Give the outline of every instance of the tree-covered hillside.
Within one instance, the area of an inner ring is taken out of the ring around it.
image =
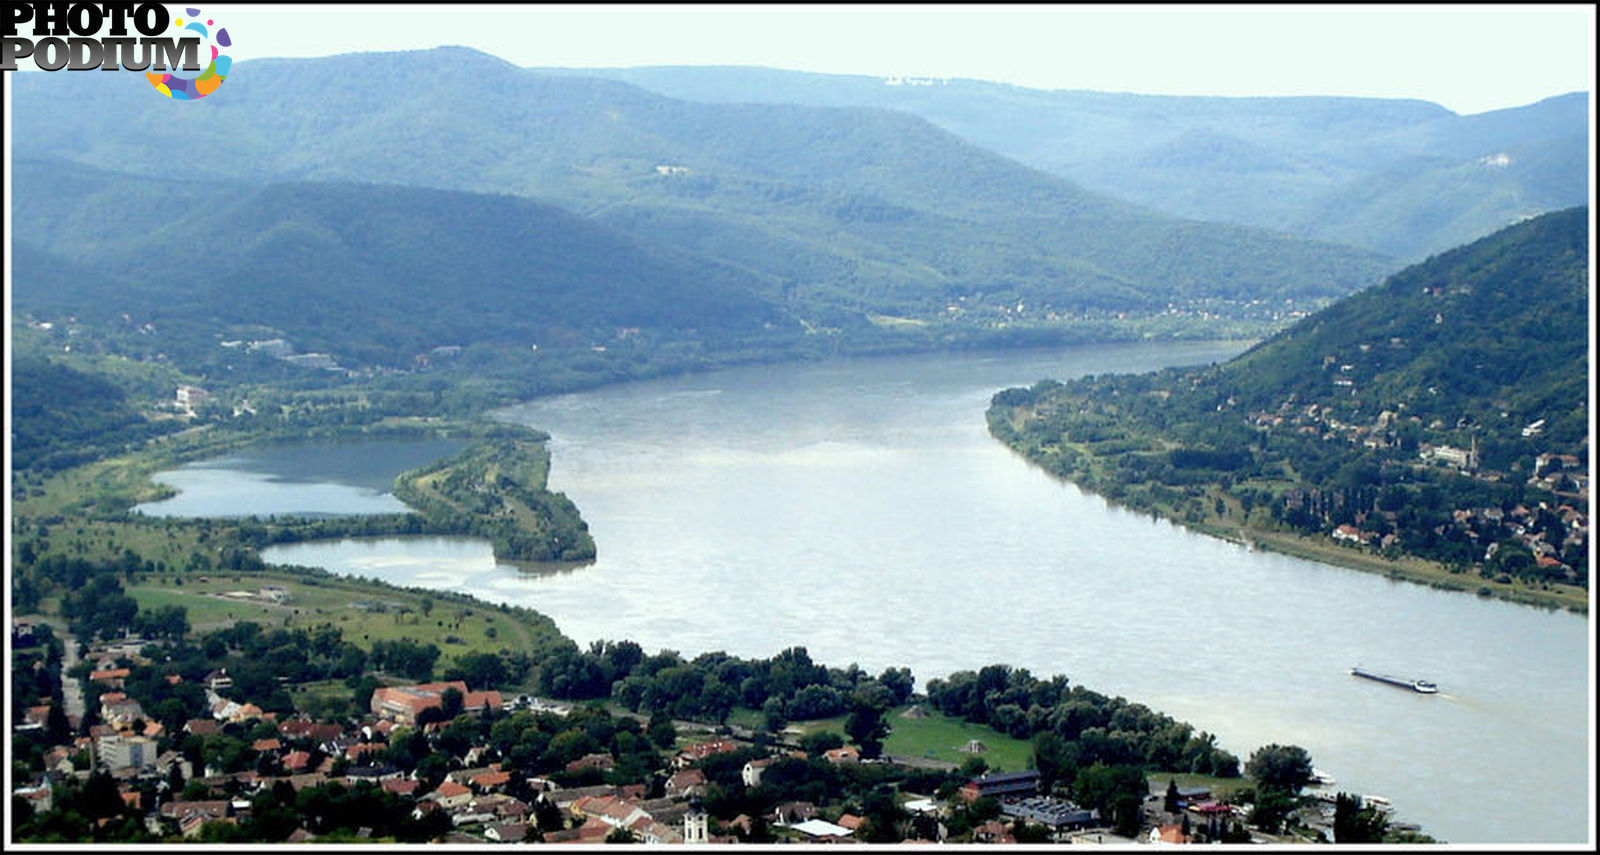
[[[577,340],[584,344],[609,342],[621,334],[716,338],[798,333],[798,325],[757,293],[761,285],[748,273],[676,250],[657,248],[557,208],[522,198],[376,185],[196,183],[82,172],[65,176],[51,164],[24,162],[16,167],[18,186],[29,192],[41,188],[26,220],[18,220],[15,302],[20,311],[68,313],[107,321],[124,313],[155,326],[182,325],[215,350],[216,334],[240,325],[276,331],[300,351],[331,353],[346,366],[406,365],[434,348],[490,343],[521,347]],[[93,213],[111,204],[174,213],[159,220],[103,220]],[[110,284],[98,276],[61,277],[67,257],[114,272]]]
[[[179,421],[150,421],[128,399],[122,388],[103,375],[86,372],[33,352],[14,354],[8,388],[11,405],[10,444],[13,469],[57,469],[76,465],[183,426]]]
[[[974,80],[913,79],[821,74],[752,67],[671,67],[548,69],[544,71],[625,81],[671,97],[710,102],[889,108],[913,113],[980,146],[1097,191],[1183,217],[1250,225],[1362,247],[1413,261],[1488,234],[1522,217],[1585,203],[1588,186],[1588,94],[1571,93],[1524,106],[1462,116],[1435,104],[1414,100],[1332,97],[1237,98],[1145,95],[1068,90],[1048,91]]]
[[[1259,312],[1258,300],[1280,311],[1340,296],[1374,281],[1391,263],[1378,254],[1257,230],[1174,219],[1106,198],[971,145],[915,116],[886,110],[684,102],[615,81],[537,74],[467,49],[240,62],[219,102],[176,124],[164,104],[128,97],[109,80],[82,74],[16,81],[17,155],[140,175],[172,175],[171,151],[204,151],[182,165],[187,181],[315,181],[372,182],[537,197],[656,244],[678,247],[741,267],[760,279],[760,293],[815,326],[841,327],[876,314],[930,320],[962,315],[1009,321],[1166,310],[1169,304]],[[19,219],[32,218],[32,195],[17,194]],[[124,130],[113,144],[98,130],[109,124]],[[279,251],[308,251],[313,244],[290,240]],[[47,178],[50,193],[65,193],[56,174]]]
[[[1395,274],[1384,283],[1314,314],[1224,365],[1084,378],[1063,384],[1052,381],[996,394],[988,419],[995,435],[1047,469],[1122,502],[1248,538],[1299,532],[1388,558],[1421,557],[1459,573],[1471,569],[1506,586],[1586,585],[1588,575],[1589,373],[1588,210],[1580,208],[1544,215]]]
[[[1587,209],[1579,208],[1545,216],[1443,254],[1388,278],[1383,284],[1343,300],[1281,332],[1221,368],[1219,382],[1228,385],[1241,407],[1268,408],[1292,398],[1354,419],[1388,409],[1431,423],[1437,420],[1477,431],[1481,444],[1514,443],[1527,423],[1545,419],[1544,440],[1566,447],[1580,446],[1587,431],[1587,346],[1590,312],[1587,275],[1588,241]],[[1513,461],[1490,458],[1491,462],[1508,465]]]

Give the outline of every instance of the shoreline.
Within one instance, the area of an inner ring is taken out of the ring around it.
[[[1589,612],[1588,591],[1583,589],[1583,597],[1557,590],[1542,590],[1515,583],[1504,583],[1475,574],[1453,573],[1442,565],[1412,556],[1391,559],[1328,542],[1319,542],[1305,535],[1262,529],[1247,525],[1220,525],[1211,521],[1190,523],[1158,503],[1142,509],[1114,498],[1072,479],[1055,473],[991,431],[991,436],[1019,457],[1051,477],[1097,497],[1121,510],[1150,516],[1181,528],[1242,546],[1345,569],[1453,593],[1469,594],[1486,599],[1494,599],[1553,612],[1569,612],[1587,618]]]

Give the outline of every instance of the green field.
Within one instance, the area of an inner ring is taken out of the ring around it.
[[[536,655],[562,642],[562,637],[550,620],[535,623],[483,603],[463,604],[419,592],[392,588],[381,588],[334,578],[301,576],[269,571],[261,573],[151,576],[126,590],[144,609],[174,604],[186,608],[192,629],[202,631],[249,619],[269,627],[312,628],[324,624],[341,628],[344,639],[368,650],[376,641],[399,640],[438,644],[442,651],[437,671],[462,654],[516,650]],[[288,590],[291,599],[285,604],[269,603],[258,596],[261,586],[278,585]],[[384,603],[382,612],[358,604]],[[433,601],[430,613],[424,616],[424,599]]]
[[[908,718],[902,714],[910,707],[902,706],[887,711],[885,718],[892,729],[884,744],[885,754],[936,760],[959,765],[974,756],[981,757],[991,770],[1017,771],[1030,768],[1033,752],[1032,741],[1016,739],[986,726],[972,724],[924,707],[925,718]],[[831,718],[791,722],[787,729],[789,738],[797,740],[800,735],[829,730],[849,740],[844,729],[846,715]],[[760,729],[763,721],[761,713],[737,707],[729,717],[728,724]],[[972,739],[979,740],[988,749],[975,755],[961,750]]]
[[[352,700],[354,693],[342,680],[331,680],[298,684],[290,692],[296,710],[317,717],[336,715],[348,707]]]
[[[890,711],[886,717],[892,729],[885,743],[885,752],[889,754],[939,760],[960,765],[972,756],[981,757],[991,770],[1017,771],[1030,768],[1033,750],[1031,742],[1014,738],[985,726],[972,724],[923,707],[926,716],[922,718],[908,718],[901,714],[908,708],[900,707]],[[988,750],[974,755],[960,750],[972,739],[978,739]]]
[[[1222,778],[1195,773],[1162,771],[1146,773],[1152,792],[1165,793],[1168,782],[1173,780],[1181,788],[1204,786],[1210,788],[1212,797],[1224,801],[1228,800],[1239,790],[1252,787],[1252,783],[1244,777]]]

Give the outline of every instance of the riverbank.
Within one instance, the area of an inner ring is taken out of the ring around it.
[[[240,430],[223,428],[165,437],[135,452],[59,472],[19,488],[14,495],[13,528],[23,527],[35,520],[82,515],[98,521],[119,520],[136,529],[152,519],[130,511],[138,504],[171,497],[175,490],[152,479],[160,471],[252,447],[272,443],[440,438],[465,441],[467,446],[454,455],[395,477],[394,495],[411,507],[409,512],[332,517],[275,517],[265,520],[242,518],[223,532],[243,533],[240,545],[256,549],[268,543],[364,535],[407,534],[481,536],[493,542],[496,557],[509,562],[582,561],[593,558],[595,546],[578,511],[566,497],[547,490],[548,435],[534,429],[482,419],[388,416],[363,424],[296,424]]]
[[[1587,592],[1571,589],[1536,588],[1523,583],[1505,583],[1464,572],[1455,572],[1443,565],[1407,556],[1390,558],[1358,548],[1333,543],[1328,540],[1294,533],[1241,527],[1229,527],[1214,523],[1187,523],[1169,516],[1162,518],[1207,534],[1255,548],[1359,571],[1380,574],[1388,578],[1448,591],[1467,592],[1551,610],[1564,610],[1587,616],[1589,609]]]
[[[1368,650],[1428,651],[1425,672],[1465,698],[1501,693],[1534,699],[1548,726],[1571,720],[1564,694],[1568,642],[1548,635],[1578,621],[1268,558],[1118,511],[1045,479],[992,441],[972,419],[992,390],[1021,378],[1103,371],[1149,359],[1210,361],[1190,348],[1163,355],[1125,348],[1103,348],[1003,365],[992,359],[854,360],[833,367],[753,370],[560,398],[520,416],[554,433],[555,479],[602,529],[603,558],[587,571],[535,579],[505,572],[470,590],[481,598],[524,604],[550,616],[575,640],[629,637],[653,650],[716,651],[764,657],[789,644],[806,643],[821,662],[905,663],[926,678],[985,662],[1011,662],[1143,700],[1217,733],[1221,744],[1239,750],[1268,741],[1300,743],[1350,785],[1388,794],[1453,839],[1500,840],[1520,832],[1455,812],[1479,792],[1448,783],[1485,767],[1510,771],[1508,809],[1564,836],[1563,817],[1517,797],[1570,785],[1564,761],[1572,742],[1514,726],[1528,715],[1521,700],[1493,705],[1506,716],[1452,701],[1380,693],[1381,717],[1358,711],[1375,693],[1350,685],[1349,662],[1381,660]],[[1374,732],[1396,726],[1423,734],[1414,753]],[[1485,762],[1442,752],[1432,733],[1487,754]],[[397,584],[458,586],[434,574],[436,560]],[[829,619],[794,603],[815,591],[829,591]],[[707,609],[709,597],[740,602],[739,609]],[[1177,641],[1185,655],[1158,656]]]
[[[1125,454],[1164,454],[1180,446],[1174,441],[1125,426],[1118,439],[1101,442],[1077,441],[1061,437],[1045,442],[1018,423],[1019,411],[995,402],[987,415],[990,434],[1020,457],[1050,474],[1125,510],[1148,515],[1197,532],[1239,544],[1438,589],[1584,615],[1589,613],[1589,592],[1585,588],[1483,574],[1410,555],[1381,553],[1368,546],[1342,544],[1322,535],[1310,535],[1290,530],[1271,520],[1264,507],[1244,505],[1238,493],[1221,484],[1202,480],[1179,487],[1130,479],[1117,467],[1118,457]]]

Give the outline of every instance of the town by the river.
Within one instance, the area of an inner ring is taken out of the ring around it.
[[[1299,744],[1347,790],[1390,797],[1397,815],[1452,843],[1580,842],[1588,829],[1591,643],[1587,618],[1404,583],[1240,546],[1107,505],[1025,463],[987,435],[982,412],[995,390],[1041,379],[1225,360],[1243,343],[1161,343],[995,354],[942,354],[749,368],[618,386],[534,401],[500,414],[551,433],[552,486],[577,502],[599,545],[593,564],[542,572],[495,564],[487,543],[457,537],[328,542],[272,547],[262,557],[529,606],[551,616],[577,642],[630,637],[648,648],[763,656],[803,644],[819,662],[910,666],[920,681],[999,661],[1134,699],[1212,732],[1235,753],[1273,742]],[[1351,677],[1352,665],[1433,680],[1441,693],[1426,696]]]

